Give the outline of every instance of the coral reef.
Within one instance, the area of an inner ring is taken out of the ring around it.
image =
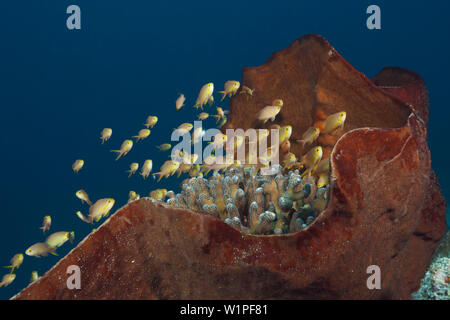
[[[283,168],[279,166],[269,175],[262,175],[256,167],[236,168],[227,169],[224,175],[215,172],[208,180],[202,177],[194,177],[182,185],[182,192],[176,195],[172,191],[169,195],[168,204],[179,208],[184,208],[207,213],[221,219],[234,228],[246,234],[279,234],[299,231],[306,228],[325,209],[328,199],[328,187],[317,188],[315,179],[311,176],[306,176],[302,178],[298,170],[288,172],[283,175]]]
[[[445,203],[436,177],[431,169],[431,158],[427,143],[428,100],[423,80],[412,72],[396,68],[385,69],[372,81],[356,70],[324,39],[314,34],[297,39],[291,46],[274,54],[265,65],[244,69],[241,83],[254,90],[253,96],[238,95],[231,97],[229,118],[223,128],[253,128],[257,126],[248,114],[257,114],[261,107],[270,104],[274,96],[283,99],[284,105],[275,122],[280,126],[293,125],[292,140],[300,140],[304,132],[314,124],[323,121],[323,114],[331,114],[345,110],[348,116],[342,136],[319,139],[311,147],[321,144],[324,148],[324,158],[329,155],[331,171],[327,207],[303,228],[295,233],[262,235],[282,230],[269,223],[281,212],[279,221],[291,225],[292,219],[283,220],[284,204],[279,193],[266,203],[266,195],[275,189],[277,175],[268,178],[266,189],[246,200],[250,210],[254,199],[261,202],[264,194],[264,210],[258,206],[260,227],[254,229],[256,236],[241,231],[251,227],[254,220],[247,209],[237,214],[233,207],[242,206],[242,191],[221,205],[221,219],[217,219],[211,205],[222,197],[214,196],[212,201],[195,190],[183,190],[180,197],[166,192],[172,205],[180,206],[184,197],[191,202],[192,208],[212,210],[213,215],[176,207],[146,198],[131,202],[114,214],[48,272],[17,295],[13,299],[301,299],[411,299],[411,293],[417,290],[434,251],[445,232]],[[80,266],[82,277],[82,289],[69,291],[66,286],[67,267],[74,264]],[[367,289],[367,266],[376,265],[381,269],[381,290]],[[212,176],[207,183],[219,185],[219,181],[234,174],[230,171],[223,177]],[[302,155],[302,145],[292,144],[291,152]],[[195,179],[184,188],[191,188],[205,180]],[[296,174],[295,170],[281,174],[284,180]],[[293,204],[292,217],[297,212],[299,204]],[[245,182],[237,185],[245,193]]]
[[[420,289],[412,295],[412,299],[423,300],[450,300],[450,232],[447,232],[446,236],[444,237],[433,256],[430,266],[426,272],[425,276],[422,280]]]

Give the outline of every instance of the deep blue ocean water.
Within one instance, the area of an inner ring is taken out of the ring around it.
[[[169,154],[156,152],[155,145],[170,142],[171,128],[195,119],[192,107],[201,85],[213,81],[220,90],[227,79],[240,80],[242,67],[262,65],[273,52],[283,49],[301,36],[311,33],[323,35],[353,66],[371,78],[385,66],[398,66],[418,72],[425,80],[429,90],[431,105],[429,137],[433,168],[436,172],[446,199],[450,199],[450,173],[448,155],[450,111],[448,103],[449,46],[450,22],[447,16],[450,9],[450,1],[248,1],[243,2],[208,1],[132,1],[40,0],[36,1],[0,1],[0,106],[1,110],[0,147],[1,190],[0,265],[7,265],[10,258],[36,242],[45,240],[40,228],[44,214],[53,216],[52,231],[75,230],[77,243],[91,231],[92,227],[81,222],[73,213],[79,209],[87,215],[88,207],[75,198],[74,191],[84,188],[92,199],[111,197],[116,199],[116,210],[126,202],[129,190],[134,190],[144,196],[151,190],[164,186],[177,189],[176,179],[172,178],[163,184],[158,184],[152,179],[144,181],[138,174],[129,179],[125,173],[130,162],[152,158],[156,170]],[[26,257],[14,283],[7,288],[0,288],[0,298],[7,299],[27,285],[32,269],[42,275],[74,246],[66,244],[58,250],[60,257],[51,256],[44,258]],[[125,158],[116,162],[110,150],[119,148],[123,140],[137,133],[148,115],[158,115],[159,121],[149,138],[141,143]],[[370,31],[366,27],[366,8],[373,3],[381,7],[382,29]],[[66,8],[72,4],[80,6],[82,29],[69,31],[66,27]],[[104,145],[100,145],[99,134],[104,127],[113,127],[113,137]],[[70,166],[76,158],[85,158],[86,164],[80,174],[74,175]],[[187,96],[186,106],[179,112],[175,111],[174,101],[180,91]]]

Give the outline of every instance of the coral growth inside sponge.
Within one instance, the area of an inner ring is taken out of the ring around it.
[[[292,170],[284,173],[282,166],[277,166],[271,175],[263,175],[254,167],[242,167],[227,169],[223,174],[215,173],[207,179],[203,177],[193,177],[182,185],[182,191],[178,194],[168,191],[167,196],[167,204],[175,207],[191,209],[213,215],[243,233],[264,235],[297,232],[307,227],[325,209],[328,199],[328,186],[318,188],[314,176],[301,176],[299,170]]]

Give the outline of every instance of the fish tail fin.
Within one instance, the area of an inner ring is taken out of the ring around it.
[[[116,159],[115,158],[116,161],[120,158],[122,154],[121,154],[120,150],[111,150],[111,152],[118,153],[118,155]]]
[[[55,256],[59,256],[58,255],[54,250],[56,249],[53,249],[49,251],[49,253]]]
[[[221,102],[222,101],[225,99],[226,95],[227,95],[225,91],[219,91],[217,92],[222,94]]]
[[[90,200],[86,200],[87,204],[90,206],[92,206],[92,202]]]
[[[306,142],[305,140],[297,140],[297,141],[302,147],[302,149],[304,149]]]
[[[158,183],[160,181],[162,177],[162,173],[160,172],[155,173],[152,174],[153,176],[158,175],[159,175],[159,177],[157,181]]]
[[[203,108],[202,104],[198,103],[197,102],[194,106],[194,108],[198,109],[199,107],[203,112]]]

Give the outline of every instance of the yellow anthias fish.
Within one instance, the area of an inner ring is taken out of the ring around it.
[[[297,140],[302,146],[303,149],[306,145],[311,144],[319,137],[320,133],[320,129],[317,127],[310,127],[303,135],[301,140]]]
[[[327,117],[324,124],[324,128],[322,131],[323,134],[327,134],[330,133],[339,128],[343,129],[346,118],[346,112],[342,111],[331,115]]]
[[[101,132],[100,138],[102,142],[103,145],[104,143],[104,142],[109,140],[111,138],[112,134],[112,129],[110,128],[104,128]]]
[[[158,190],[151,191],[149,195],[152,198],[156,200],[163,201],[167,194],[167,189],[156,189]]]
[[[145,124],[144,125],[148,128],[153,128],[158,121],[158,117],[154,116],[148,116],[148,117]]]
[[[122,156],[123,156],[129,153],[133,146],[133,141],[131,140],[125,140],[122,144],[120,150],[111,150],[111,152],[119,153],[116,159],[117,160]]]
[[[184,157],[187,155],[181,150],[172,150],[171,154],[169,156],[172,160],[182,162]]]
[[[199,164],[194,164],[190,170],[189,172],[189,176],[192,177],[197,177],[201,175],[201,169]]]
[[[291,153],[288,153],[285,157],[283,162],[283,166],[287,169],[289,169],[297,162],[297,158],[296,158],[295,154]]]
[[[76,197],[80,199],[82,202],[82,203],[86,202],[87,204],[91,206],[92,204],[86,191],[82,189],[76,191]]]
[[[25,252],[26,255],[31,256],[38,257],[47,256],[49,253],[53,255],[58,255],[45,243],[39,242],[29,247]]]
[[[138,194],[134,191],[130,191],[129,194],[128,203],[132,202],[133,201],[139,200],[140,199],[140,195]]]
[[[11,275],[14,271],[14,270],[19,268],[23,262],[24,258],[24,255],[20,253],[19,254],[15,254],[11,259],[10,261],[11,265],[9,266],[4,267],[7,268],[11,269]]]
[[[280,145],[286,141],[289,140],[292,134],[292,126],[288,125],[280,128],[279,133],[279,143]]]
[[[186,164],[190,164],[191,165],[195,163],[198,159],[198,154],[193,154],[191,155],[187,153],[186,152],[183,156],[183,158],[182,163]]]
[[[159,175],[158,182],[160,181],[162,177],[166,177],[167,178],[172,175],[176,172],[180,165],[180,162],[171,160],[167,160],[161,167],[160,170],[161,171],[153,174],[154,175]]]
[[[321,146],[316,146],[318,147],[313,148],[306,153],[302,158],[300,164],[305,166],[309,171],[314,170],[317,165],[320,161],[322,157],[323,151]]]
[[[177,177],[178,179],[181,175],[182,174],[190,171],[192,167],[192,164],[186,163],[181,163],[180,166],[177,171],[178,172]]]
[[[75,236],[73,231],[71,232],[61,231],[59,232],[54,233],[48,237],[47,238],[45,242],[50,249],[53,250],[61,246],[69,240],[72,244]]]
[[[185,99],[186,101],[184,94],[180,94],[176,101],[176,110],[180,110],[184,105]]]
[[[253,96],[254,92],[254,89],[250,89],[250,88],[244,85],[243,84],[240,94],[246,94],[247,98],[247,101],[249,96]]]
[[[75,213],[79,219],[86,223],[90,223],[90,221],[83,215],[81,211],[78,211]]]
[[[206,120],[209,116],[209,114],[205,112],[203,112],[199,114],[198,117],[199,120]]]
[[[156,146],[157,150],[158,148],[159,150],[165,152],[163,151],[167,151],[172,148],[171,144],[165,143],[167,144],[162,144],[158,146]]]
[[[210,161],[206,161],[204,162],[206,163],[201,166],[206,176],[212,169],[215,173],[221,170],[224,170],[234,164],[234,160],[232,159],[221,158],[222,161],[218,161],[219,159],[215,157],[214,156],[214,161],[211,163]]]
[[[77,173],[83,168],[84,164],[84,160],[80,159],[78,159],[73,163],[72,168],[75,174],[76,173]]]
[[[330,167],[330,157],[323,159],[319,162],[315,171],[315,173],[319,173],[317,174],[324,173],[329,173]]]
[[[208,105],[211,106],[214,104],[214,97],[215,96],[211,95],[208,100]]]
[[[223,94],[222,95],[221,101],[223,101],[227,95],[230,97],[234,95],[238,90],[240,86],[240,82],[238,81],[228,80],[230,81],[226,81],[224,85],[224,91],[220,91],[218,92]]]
[[[188,155],[190,154],[185,154],[183,157],[182,163],[180,165],[177,171],[178,173],[177,177],[180,177],[181,174],[189,172],[197,159],[198,159],[198,155],[196,154]]]
[[[31,276],[30,283],[32,283],[38,280],[39,279],[39,275],[37,271],[32,271]]]
[[[257,119],[262,122],[265,123],[270,119],[272,121],[276,120],[275,119],[275,118],[280,111],[281,110],[281,106],[265,106],[258,114]]]
[[[142,168],[140,175],[145,179],[149,176],[152,170],[152,160],[148,159],[146,160],[145,160],[143,165]]]
[[[100,199],[90,207],[89,212],[88,219],[92,224],[95,220],[97,222],[102,218],[107,216],[114,205],[115,204],[115,200],[111,198],[103,198],[105,199]]]
[[[134,162],[130,164],[130,169],[125,172],[129,173],[128,177],[130,177],[134,174],[135,174],[139,167],[139,164],[135,162]]]
[[[227,122],[227,118],[225,116],[224,118],[220,120],[220,121],[216,123],[217,128],[219,128],[219,129],[223,127],[226,123]]]
[[[273,106],[279,106],[281,108],[284,104],[283,100],[281,99],[275,99],[272,103]]]
[[[15,280],[16,276],[16,275],[11,273],[3,276],[2,281],[0,283],[0,288],[2,287],[6,287],[10,284]]]
[[[174,130],[179,132],[179,134],[183,135],[193,129],[193,124],[189,123],[184,123],[180,125]]]
[[[195,108],[201,108],[203,111],[203,106],[208,102],[210,98],[213,94],[214,88],[214,84],[212,83],[206,83],[201,89],[195,104],[194,107]]]
[[[228,112],[229,111],[224,111],[222,108],[218,107],[216,107],[217,113],[217,115],[213,115],[212,117],[214,117],[218,120],[215,122],[219,122],[221,118],[222,119],[226,119],[225,113],[226,115]]]
[[[132,137],[135,138],[136,138],[136,142],[140,142],[138,141],[143,140],[149,136],[151,132],[149,129],[141,129],[138,133],[138,135]]]
[[[327,172],[323,172],[321,173],[320,174],[317,183],[317,187],[320,188],[325,186],[329,184],[329,173]]]
[[[52,216],[44,216],[43,223],[42,227],[40,227],[41,231],[42,229],[44,233],[48,230],[50,229],[52,220],[51,217]]]

